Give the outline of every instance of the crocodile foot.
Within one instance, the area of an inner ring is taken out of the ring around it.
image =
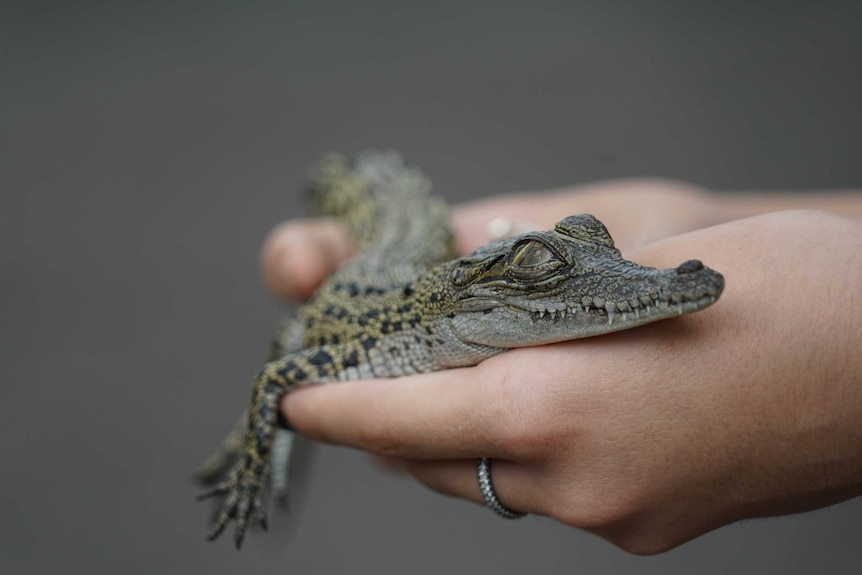
[[[229,478],[210,489],[198,495],[198,501],[220,496],[224,497],[211,530],[207,537],[210,541],[218,538],[231,520],[236,522],[234,537],[236,548],[240,548],[250,521],[256,519],[264,530],[268,528],[263,493],[263,474],[244,466],[237,466],[232,472]]]

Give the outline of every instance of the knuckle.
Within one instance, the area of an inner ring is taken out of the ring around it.
[[[611,529],[626,522],[630,516],[631,510],[614,496],[608,497],[606,493],[605,496],[580,498],[561,510],[556,518],[561,521],[570,525],[594,532],[599,532]]]
[[[629,525],[615,526],[603,531],[596,531],[597,534],[622,549],[630,553],[643,556],[659,554],[673,549],[684,541],[674,536],[672,532],[667,528],[656,525],[637,524],[639,525]]]
[[[567,469],[556,471],[566,477],[566,481],[555,490],[555,498],[566,503],[557,510],[556,518],[565,523],[595,532],[617,529],[634,524],[648,515],[650,498],[649,493],[637,487],[633,481],[620,481],[605,474],[577,473]]]
[[[501,432],[501,444],[505,446],[506,451],[511,453],[516,460],[527,461],[545,460],[551,455],[559,451],[560,436],[555,433],[553,426],[549,426],[546,421],[539,421],[531,414],[521,414],[517,416],[508,418],[509,423],[505,426],[505,430]]]
[[[562,522],[597,534],[623,550],[636,555],[651,555],[668,551],[684,541],[671,527],[669,523],[661,520],[655,513],[651,512],[643,496],[633,492],[627,493],[617,491],[609,495],[606,489],[599,488],[589,493],[581,492],[585,496],[569,503],[557,513],[552,516]]]
[[[663,553],[672,549],[679,544],[672,540],[660,537],[655,534],[638,534],[637,536],[622,538],[618,541],[611,540],[611,542],[626,551],[633,554],[645,556]]]

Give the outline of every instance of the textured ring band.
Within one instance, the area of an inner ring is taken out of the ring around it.
[[[478,460],[477,467],[478,484],[483,497],[488,507],[498,515],[507,519],[515,519],[523,517],[526,513],[514,511],[507,508],[501,504],[494,491],[491,479],[491,458],[482,458]]]

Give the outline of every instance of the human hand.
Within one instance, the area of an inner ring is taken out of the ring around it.
[[[628,254],[640,263],[669,268],[690,257],[700,257],[728,279],[723,299],[704,312],[607,336],[506,352],[475,367],[389,380],[372,380],[306,389],[288,395],[281,406],[294,427],[308,436],[406,460],[405,466],[424,483],[441,492],[481,502],[475,474],[475,459],[493,456],[495,490],[508,508],[543,514],[595,532],[630,551],[646,553],[665,550],[709,530],[744,517],[794,512],[828,504],[862,493],[862,462],[858,453],[862,407],[858,345],[859,306],[851,305],[862,271],[856,255],[862,242],[858,223],[813,213],[788,213],[746,220],[673,238]],[[276,267],[292,260],[271,254],[278,237],[271,240],[264,261]],[[293,248],[318,249],[317,240],[299,233]],[[469,210],[455,213],[456,222],[469,221]],[[500,215],[488,201],[485,216]],[[348,254],[345,244],[329,253]],[[464,250],[473,240],[461,234]]]

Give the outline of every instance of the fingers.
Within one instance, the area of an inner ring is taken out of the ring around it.
[[[271,290],[281,297],[288,300],[305,300],[328,275],[349,258],[352,248],[352,240],[343,226],[330,219],[320,218],[284,222],[273,229],[265,242],[261,257],[264,278]]]
[[[506,383],[487,376],[483,368],[464,368],[393,379],[381,379],[347,382],[298,390],[282,398],[281,409],[294,428],[315,439],[362,449],[382,456],[416,459],[447,459],[512,456],[504,446],[511,429],[518,428],[511,415],[505,411]]]

